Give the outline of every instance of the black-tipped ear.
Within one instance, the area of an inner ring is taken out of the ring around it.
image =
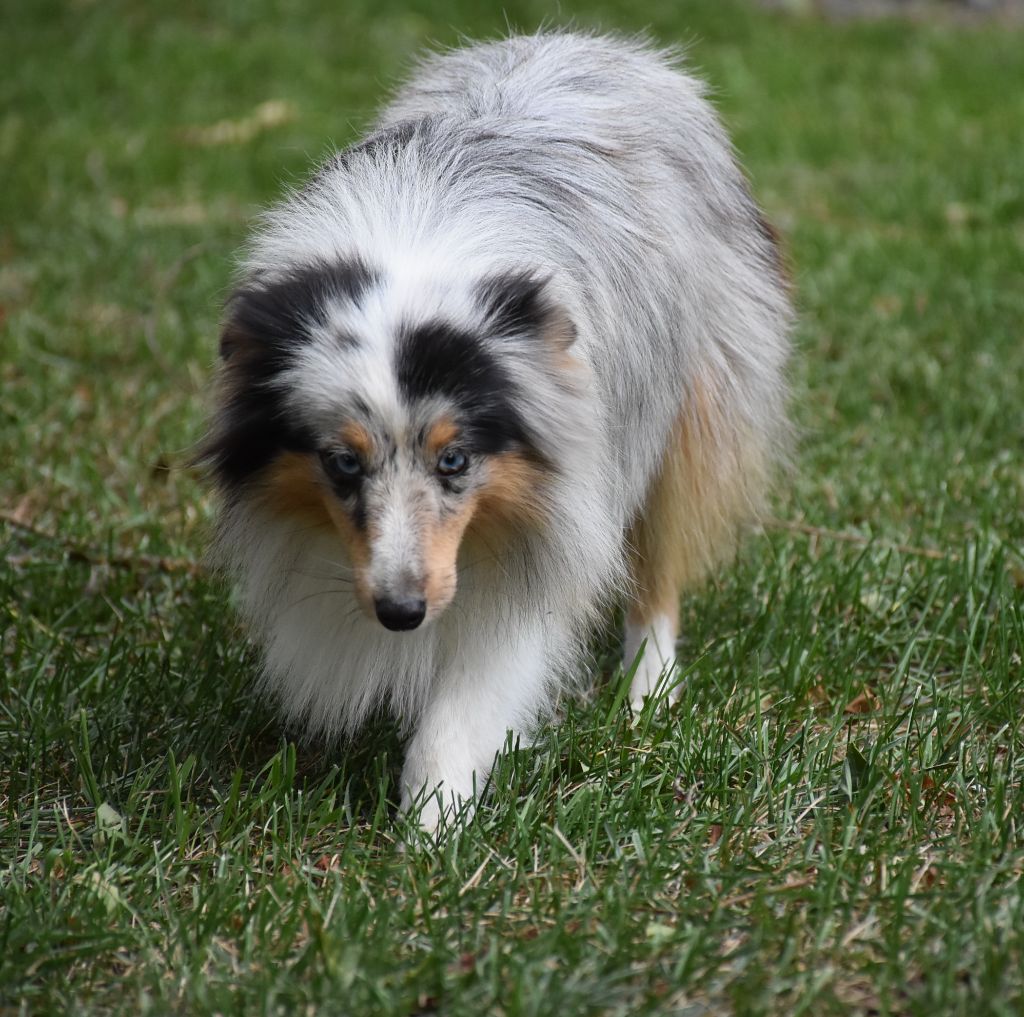
[[[365,292],[379,281],[379,274],[360,260],[355,258],[336,262],[316,262],[294,268],[272,280],[257,276],[235,291],[227,302],[225,324],[221,335],[220,352],[222,359],[227,360],[240,350],[254,345],[284,353],[309,341],[312,327],[325,325],[335,302],[358,303]]]
[[[293,361],[296,351],[308,342],[308,325],[322,315],[313,278],[295,275],[272,287],[256,282],[240,287],[227,302],[219,345],[221,368],[216,414],[199,456],[224,490],[232,491],[256,475],[285,450],[306,451],[313,447],[312,435],[286,411],[283,392],[269,383]]]
[[[576,328],[565,309],[550,297],[548,278],[534,273],[525,272],[496,275],[482,281],[478,288],[478,296],[484,306],[490,326],[497,336],[540,336],[561,352],[568,349],[576,339]]]

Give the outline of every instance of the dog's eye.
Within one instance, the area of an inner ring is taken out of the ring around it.
[[[457,476],[465,472],[469,464],[468,456],[456,449],[447,449],[440,457],[437,464],[437,472],[443,477],[449,478]]]
[[[328,477],[335,482],[349,483],[360,478],[364,474],[363,466],[358,456],[350,450],[345,449],[321,453],[321,460]]]

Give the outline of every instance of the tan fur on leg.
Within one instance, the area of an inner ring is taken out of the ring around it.
[[[674,647],[663,645],[677,632],[679,599],[683,590],[702,581],[715,565],[734,552],[740,526],[758,515],[764,500],[768,475],[766,449],[728,409],[727,393],[707,382],[694,387],[677,421],[658,472],[648,491],[645,505],[630,532],[631,568],[635,594],[627,614],[626,667],[630,667],[645,637],[649,648],[635,675],[631,693],[635,704],[654,691],[664,669],[673,663]]]

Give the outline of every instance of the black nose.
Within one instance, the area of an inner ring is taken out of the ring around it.
[[[413,598],[394,600],[387,598],[380,598],[375,600],[375,611],[380,622],[388,629],[394,631],[403,631],[415,629],[424,619],[426,612],[426,601],[421,598]]]

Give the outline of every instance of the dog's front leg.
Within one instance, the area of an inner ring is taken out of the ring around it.
[[[403,813],[419,806],[419,823],[425,830],[435,830],[447,816],[474,800],[486,782],[497,753],[502,749],[509,731],[519,734],[531,727],[543,698],[547,664],[541,624],[510,625],[504,618],[487,632],[460,635],[458,651],[447,670],[439,675],[430,698],[408,746],[401,781],[402,788],[401,807]]]

